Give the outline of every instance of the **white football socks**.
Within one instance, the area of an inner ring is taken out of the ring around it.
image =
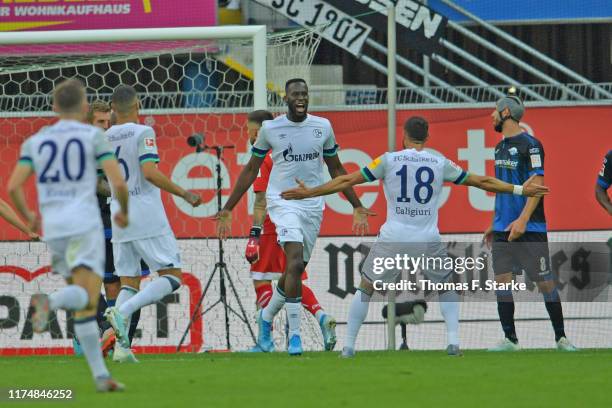
[[[366,318],[368,312],[371,296],[359,291],[357,291],[354,295],[350,305],[347,324],[347,331],[345,343],[345,347],[348,347],[354,350],[357,336],[361,326]]]
[[[51,310],[61,309],[75,311],[84,309],[87,305],[88,301],[88,296],[87,292],[83,287],[75,285],[69,285],[49,295],[49,306]]]
[[[115,306],[119,309],[121,305],[125,304],[129,300],[137,294],[138,290],[130,286],[124,285],[121,289],[116,300]],[[129,330],[131,318],[131,314],[129,315],[123,315],[125,318],[126,329]]]
[[[290,338],[295,335],[300,335],[301,313],[302,309],[301,298],[291,298],[292,301],[288,301],[285,303],[285,307],[287,315],[289,330],[288,336],[290,340]]]
[[[131,316],[135,311],[143,307],[154,303],[162,299],[173,292],[180,287],[180,281],[175,277],[171,275],[163,275],[149,283],[146,287],[130,298],[130,299],[119,305],[118,309],[122,316],[127,317]]]
[[[281,289],[277,286],[274,290],[271,298],[268,304],[262,311],[262,318],[267,322],[272,322],[275,316],[282,308],[285,305],[286,299]]]
[[[449,291],[439,295],[440,304],[440,308],[446,324],[448,345],[459,345],[459,301],[458,294],[454,291]]]
[[[80,346],[85,356],[91,371],[94,378],[106,377],[110,376],[104,361],[100,344],[98,323],[94,317],[81,322],[75,320],[74,328],[76,336],[79,340]]]

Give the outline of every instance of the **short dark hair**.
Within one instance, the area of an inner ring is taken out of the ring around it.
[[[260,126],[264,120],[270,120],[274,119],[272,113],[266,110],[256,110],[254,111],[253,111],[248,114],[247,119],[249,122],[253,122],[258,123]]]
[[[413,116],[406,121],[404,125],[404,129],[410,139],[422,142],[426,140],[428,135],[428,122],[424,118],[417,116]]]
[[[306,85],[307,85],[306,81],[304,79],[300,78],[292,78],[287,81],[285,85],[285,93],[286,93],[290,85],[294,83],[303,83]]]
[[[80,111],[83,101],[86,97],[86,92],[83,83],[77,79],[69,79],[60,83],[53,91],[53,100],[58,109],[62,113],[75,113]]]
[[[106,113],[111,111],[110,105],[106,102],[98,99],[94,101],[90,104],[87,116],[87,121],[92,124],[94,117],[94,113],[99,112]]]
[[[131,111],[134,102],[137,98],[137,93],[135,89],[131,86],[127,85],[119,85],[114,91],[112,95],[112,109],[117,112],[121,114],[129,113]]]

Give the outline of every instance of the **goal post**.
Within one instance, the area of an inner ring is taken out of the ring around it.
[[[217,260],[218,248],[212,216],[216,213],[216,165],[220,165],[223,178],[222,201],[226,200],[238,175],[251,156],[246,126],[247,114],[255,109],[269,109],[278,112],[283,100],[285,80],[297,76],[310,80],[310,67],[321,39],[315,30],[300,28],[268,33],[265,26],[226,26],[221,27],[20,32],[0,32],[0,142],[2,146],[0,161],[0,185],[6,185],[24,139],[56,121],[51,97],[54,86],[68,78],[76,78],[85,84],[89,101],[99,100],[110,102],[113,90],[120,84],[132,85],[138,93],[141,106],[139,121],[155,129],[160,155],[159,168],[180,186],[201,195],[204,204],[194,209],[180,199],[166,194],[162,195],[166,212],[179,244],[184,281],[180,289],[154,306],[143,309],[134,346],[138,352],[174,352]],[[50,273],[49,253],[44,243],[33,243],[14,228],[3,228],[0,233],[3,260],[0,264],[0,354],[62,354],[71,352],[72,323],[67,313],[58,312],[49,332],[34,334],[28,319],[32,294],[42,292],[49,293],[63,286],[63,279]],[[250,191],[236,208],[233,225],[233,239],[224,243],[225,259],[238,292],[237,297],[228,292],[228,302],[235,308],[239,297],[252,323],[256,315],[255,293],[244,251],[250,227],[254,194]],[[193,325],[182,350],[222,349],[225,344],[223,308],[216,308]],[[230,320],[232,345],[235,350],[245,350],[253,345],[251,337],[240,318],[232,316]],[[196,153],[185,141],[195,133],[206,135],[206,145],[235,146],[224,151],[222,163],[209,151]],[[317,349],[321,343],[317,321],[308,317],[303,345],[308,349]],[[215,277],[200,310],[206,310],[216,301],[221,290],[219,280]],[[279,316],[275,323],[275,339],[279,347],[284,341],[284,317]],[[32,207],[36,205],[34,184],[28,183],[24,192]]]
[[[49,31],[15,32],[0,33],[0,46],[36,44],[36,45],[49,44],[92,43],[114,42],[202,40],[241,39],[252,39],[252,46],[254,105],[254,109],[265,109],[267,105],[266,52],[266,25],[253,25],[247,26],[193,27],[165,28],[90,30],[71,30]]]

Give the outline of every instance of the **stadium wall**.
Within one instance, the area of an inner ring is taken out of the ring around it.
[[[552,189],[545,202],[549,230],[591,230],[612,228],[611,220],[598,205],[594,197],[595,179],[605,155],[611,147],[609,131],[612,126],[612,117],[607,106],[529,108],[525,114],[523,126],[543,142],[545,153],[546,184]],[[194,210],[180,199],[164,194],[165,206],[175,232],[179,238],[204,238],[214,235],[214,223],[208,218],[216,212],[214,169],[216,158],[208,152],[195,154],[184,140],[194,132],[204,132],[209,144],[236,144],[236,149],[226,150],[222,169],[224,177],[223,193],[225,201],[231,192],[231,185],[250,156],[243,124],[246,117],[241,114],[181,114],[147,115],[143,120],[156,129],[161,159],[160,168],[185,188],[196,190],[203,195],[204,205]],[[494,174],[494,148],[501,136],[492,129],[491,109],[427,109],[415,111],[405,110],[398,112],[398,146],[401,146],[401,124],[411,115],[421,115],[430,121],[430,140],[428,146],[455,161],[466,170],[480,174]],[[317,114],[331,119],[341,149],[340,155],[349,172],[367,164],[386,150],[386,111],[381,110],[322,112]],[[446,186],[441,204],[440,229],[443,233],[481,232],[490,224],[495,196],[473,188]],[[6,185],[12,168],[17,159],[20,145],[27,135],[52,122],[53,118],[11,117],[0,120],[0,133],[5,141],[0,158],[0,185]],[[351,207],[342,197],[334,195],[326,198],[327,207],[321,232],[323,236],[351,235]],[[386,206],[382,190],[376,181],[356,188],[364,204],[380,215],[371,219],[373,232],[384,222]],[[239,204],[234,215],[234,236],[248,235],[253,197],[248,198]],[[26,238],[13,228],[4,227],[0,233],[0,240],[21,240]],[[34,185],[30,182],[28,196],[34,198]]]

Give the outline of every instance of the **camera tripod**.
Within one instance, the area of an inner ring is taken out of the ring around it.
[[[239,319],[246,325],[254,342],[256,339],[247,315],[228,270],[227,265],[224,260],[224,248],[222,239],[217,239],[219,252],[217,261],[211,274],[206,283],[205,287],[192,315],[189,323],[177,347],[177,351],[179,351],[192,325],[200,312],[200,308],[215,276],[218,275],[219,279],[219,298],[211,305],[202,312],[199,316],[203,316],[220,304],[223,305],[225,323],[226,345],[228,350],[231,350],[230,333],[230,325],[229,321],[230,313],[234,314]],[[188,138],[188,144],[195,147],[197,153],[207,150],[214,150],[216,154],[217,160],[215,168],[216,180],[216,188],[217,207],[218,211],[222,211],[222,181],[221,168],[222,154],[224,150],[236,147],[232,145],[217,145],[211,146],[203,145],[203,137],[200,135],[195,135]],[[226,281],[238,304],[239,311],[235,310],[227,301],[227,292]]]

